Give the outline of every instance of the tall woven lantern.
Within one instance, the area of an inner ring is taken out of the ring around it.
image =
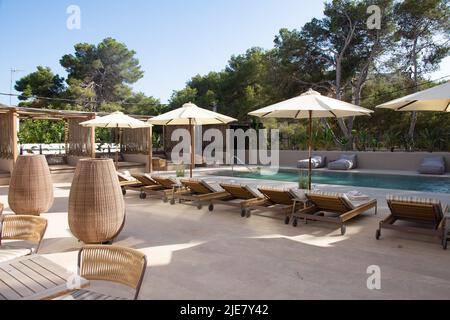
[[[109,242],[116,238],[122,229],[125,221],[125,207],[122,193],[113,161],[110,159],[85,159],[79,161],[74,175],[69,198],[69,206],[68,219],[70,230],[75,237],[86,244],[96,244]]]
[[[54,199],[52,177],[46,159],[44,155],[24,155],[18,157],[11,176],[8,198],[9,205],[12,211],[19,215],[39,215],[48,211],[53,204]]]

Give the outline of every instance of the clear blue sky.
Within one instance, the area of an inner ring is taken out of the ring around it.
[[[113,37],[122,42],[135,51],[145,73],[144,78],[134,85],[134,89],[156,97],[166,103],[173,90],[182,89],[186,81],[196,74],[204,74],[210,71],[223,69],[231,55],[242,53],[249,48],[255,46],[266,48],[272,48],[274,37],[280,28],[299,28],[312,18],[322,16],[323,2],[316,0],[92,0],[0,0],[0,33],[1,37],[0,64],[0,92],[9,92],[10,76],[9,68],[13,67],[24,71],[15,75],[16,79],[33,71],[37,65],[49,66],[58,74],[65,76],[65,71],[59,66],[59,60],[64,54],[73,52],[73,44],[80,42],[97,43],[106,37]],[[67,15],[66,10],[71,3],[81,7],[81,30],[67,30],[66,25]],[[0,96],[0,102],[9,103],[9,98]],[[447,62],[445,70],[441,71],[442,75],[450,72]]]

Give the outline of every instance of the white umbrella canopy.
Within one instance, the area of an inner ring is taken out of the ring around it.
[[[208,110],[201,108],[192,103],[185,103],[182,107],[150,119],[149,122],[155,125],[202,125],[225,124],[236,121],[238,120],[227,116]]]
[[[155,125],[187,125],[190,127],[191,143],[191,150],[190,177],[192,178],[195,159],[194,133],[193,127],[196,125],[204,125],[227,124],[238,120],[209,110],[207,110],[199,107],[192,103],[185,103],[182,107],[150,119],[149,122]]]
[[[324,96],[311,89],[309,91],[297,97],[248,113],[250,115],[262,118],[289,118],[293,119],[314,118],[325,118],[332,117],[339,118],[363,115],[368,115],[374,111],[367,109],[342,101]]]
[[[311,189],[312,183],[312,118],[328,118],[330,117],[339,118],[364,115],[369,115],[374,111],[345,102],[324,96],[322,96],[319,92],[309,89],[306,93],[294,98],[269,106],[249,113],[249,115],[256,116],[262,118],[274,118],[309,119],[309,189]]]
[[[131,129],[144,128],[149,128],[153,126],[148,123],[139,120],[124,114],[123,112],[115,112],[106,116],[100,117],[87,121],[80,123],[80,125],[84,127],[99,128],[114,128],[118,129],[127,128]],[[116,169],[118,169],[118,150],[116,150],[115,161]],[[121,129],[118,133],[119,137],[117,139],[120,146],[121,144]]]
[[[377,106],[377,108],[381,108],[390,109],[398,111],[410,112],[419,111],[442,112],[450,112],[450,81],[446,82],[446,83],[418,92],[412,94]]]
[[[144,122],[124,114],[123,112],[115,112],[111,114],[103,117],[98,117],[94,119],[80,123],[81,126],[88,127],[113,128],[132,128],[130,129],[151,127],[151,124]]]

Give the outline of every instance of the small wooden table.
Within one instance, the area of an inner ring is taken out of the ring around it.
[[[30,255],[5,262],[0,264],[0,300],[41,300],[54,298],[84,287],[89,286],[89,281],[78,276],[68,271],[62,267],[39,255]]]

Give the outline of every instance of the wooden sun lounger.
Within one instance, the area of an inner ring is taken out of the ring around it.
[[[181,183],[190,193],[180,193],[174,196],[180,203],[185,202],[189,202],[194,205],[200,210],[204,204],[209,204],[211,207],[211,201],[216,199],[218,200],[227,198],[229,195],[229,193],[225,191],[217,191],[208,184],[201,180],[186,179],[181,181]]]
[[[304,208],[305,201],[299,199],[292,193],[288,190],[284,190],[271,188],[262,188],[257,189],[266,197],[266,201],[263,204],[249,207],[249,211],[257,210],[259,212],[271,211],[272,212],[284,214],[285,216],[284,220],[285,224],[289,224],[293,212],[297,211]]]
[[[137,180],[130,180],[126,179],[122,176],[118,174],[119,183],[122,190],[122,194],[125,195],[126,195],[127,189],[135,188],[139,188],[143,186],[142,183]]]
[[[142,199],[146,199],[147,195],[146,191],[159,191],[164,190],[164,187],[159,184],[145,174],[132,174],[132,177],[141,183],[141,185],[137,186],[133,186],[127,187],[125,188],[129,189],[141,192],[140,193],[140,198]]]
[[[442,245],[444,249],[447,249],[447,244],[445,230],[446,229],[445,224],[446,220],[442,208],[440,201],[432,199],[422,199],[394,197],[387,197],[387,203],[391,213],[387,218],[380,222],[379,228],[376,232],[376,239],[379,240],[381,236],[381,229],[389,229],[404,232],[435,236],[442,239]],[[418,226],[399,225],[395,224],[398,221],[403,221],[416,223]]]
[[[214,205],[217,204],[239,208],[241,212],[241,217],[250,217],[250,213],[249,208],[253,206],[263,205],[266,201],[266,199],[258,196],[250,190],[247,186],[232,184],[220,184],[221,187],[228,193],[227,197],[220,199],[213,199],[209,206],[209,210],[212,211],[214,210]]]
[[[151,186],[142,190],[146,194],[144,198],[148,196],[154,196],[163,200],[163,202],[169,202],[169,199],[171,204],[175,204],[175,197],[185,193],[189,193],[189,191],[183,188],[179,188],[178,182],[169,177],[157,176],[151,176],[151,179],[158,185],[154,186]]]
[[[375,207],[375,214],[377,214],[377,201],[374,199],[366,202],[356,207],[351,204],[343,195],[329,195],[314,193],[307,193],[306,196],[310,205],[300,211],[292,213],[294,227],[298,226],[298,219],[304,219],[306,224],[308,220],[315,221],[320,221],[338,224],[341,229],[341,234],[345,236],[346,230],[346,223],[353,218]],[[326,215],[326,213],[330,213],[335,214],[332,216]]]

